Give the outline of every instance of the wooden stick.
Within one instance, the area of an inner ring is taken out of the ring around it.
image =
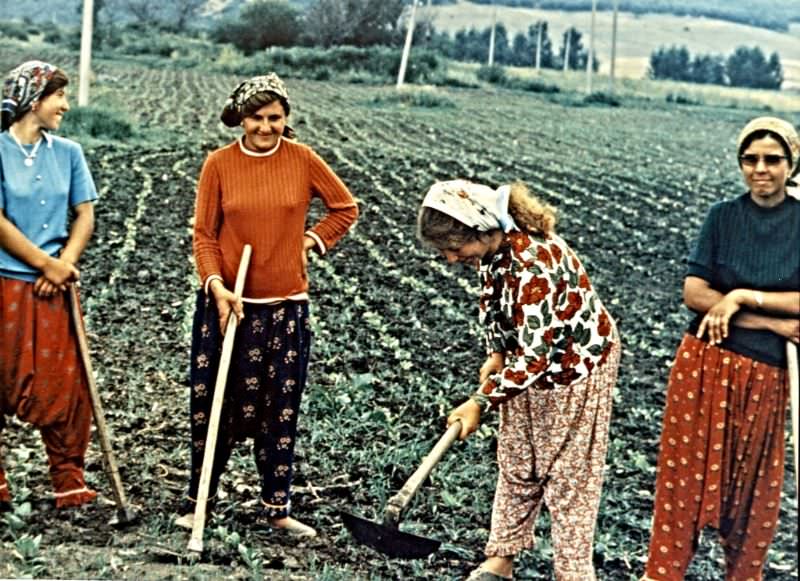
[[[400,519],[411,499],[424,481],[442,457],[459,435],[461,430],[461,421],[456,421],[451,425],[412,475],[406,482],[400,491],[388,500],[384,512],[384,524],[397,527]]]
[[[200,553],[203,551],[203,535],[206,516],[206,506],[214,462],[215,451],[227,377],[231,359],[238,320],[235,313],[231,311],[228,317],[214,392],[200,478],[193,522],[192,533],[188,546],[188,550]],[[242,296],[247,271],[252,251],[252,247],[246,243],[243,250],[235,283],[234,294],[238,297]]]
[[[791,404],[792,442],[794,454],[794,469],[795,473],[796,489],[798,485],[798,402],[800,387],[800,372],[798,369],[798,347],[791,341],[787,341],[786,347],[787,353],[787,365],[789,377],[790,400]]]
[[[108,430],[99,394],[94,377],[90,358],[86,333],[81,315],[79,299],[75,284],[69,284],[69,292],[70,310],[77,337],[81,357],[86,377],[97,432],[103,456],[106,473],[110,481],[114,498],[117,508],[117,514],[118,522],[124,523],[134,521],[134,516],[127,502],[119,472],[113,453]]]

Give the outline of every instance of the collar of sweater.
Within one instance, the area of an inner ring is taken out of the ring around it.
[[[267,151],[263,152],[255,152],[245,147],[244,142],[244,135],[238,139],[239,149],[246,155],[254,157],[269,157],[277,152],[283,140],[283,136],[279,138],[275,146],[271,149]]]

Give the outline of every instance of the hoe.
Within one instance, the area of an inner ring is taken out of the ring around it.
[[[346,527],[357,541],[391,557],[404,558],[424,558],[438,549],[440,541],[400,531],[399,522],[411,499],[426,478],[460,433],[461,423],[456,421],[448,429],[399,492],[388,500],[384,510],[382,523],[376,523],[346,512],[341,512],[341,516]]]

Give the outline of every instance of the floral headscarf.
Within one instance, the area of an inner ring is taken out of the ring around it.
[[[284,83],[274,72],[266,75],[253,77],[239,84],[230,95],[225,104],[220,119],[229,127],[234,127],[240,124],[242,117],[242,109],[249,99],[258,93],[269,92],[278,96],[284,104],[288,115],[290,107],[288,92]]]
[[[511,190],[510,186],[504,185],[496,190],[484,185],[477,184],[464,180],[450,180],[436,183],[430,188],[421,205],[437,210],[480,232],[486,232],[497,229],[502,229],[505,233],[517,227],[508,211],[508,207]]]
[[[768,131],[779,137],[790,154],[789,165],[789,176],[794,176],[800,169],[800,137],[792,124],[780,118],[764,116],[753,119],[742,129],[737,140],[737,153],[741,154],[743,145],[749,136],[759,131]]]
[[[13,122],[17,120],[31,108],[32,104],[41,98],[47,84],[58,68],[43,61],[33,60],[24,63],[9,72],[4,81],[2,96],[2,131],[7,130]]]

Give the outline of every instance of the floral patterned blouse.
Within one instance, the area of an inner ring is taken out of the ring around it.
[[[563,239],[551,233],[547,238],[512,230],[498,252],[481,265],[480,323],[484,326],[488,353],[499,352],[505,354],[505,367],[501,372],[490,376],[479,389],[480,398],[492,408],[529,388],[548,390],[566,386],[589,376],[593,369],[605,361],[617,336],[615,325],[592,286],[588,276],[579,260]]]

